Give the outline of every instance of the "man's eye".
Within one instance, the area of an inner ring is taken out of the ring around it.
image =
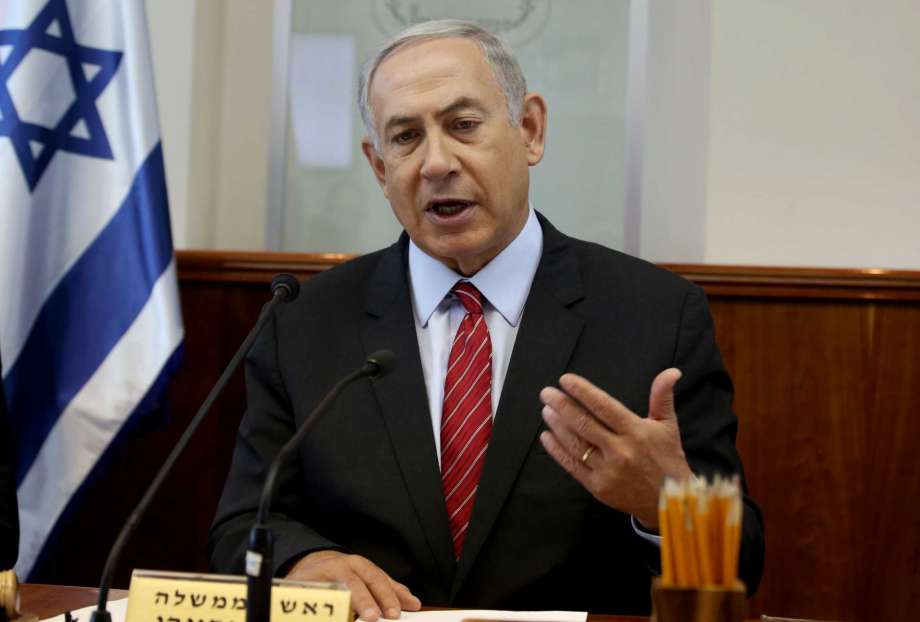
[[[462,131],[468,131],[474,129],[479,125],[477,121],[472,119],[459,119],[454,124],[455,129]]]
[[[416,134],[414,130],[408,130],[399,133],[393,136],[392,141],[397,144],[406,144],[410,142],[414,139]]]

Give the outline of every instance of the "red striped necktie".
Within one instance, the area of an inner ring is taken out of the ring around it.
[[[465,307],[466,313],[459,327],[450,352],[446,377],[441,426],[441,462],[442,482],[456,559],[460,557],[492,429],[492,410],[491,395],[492,373],[491,361],[492,349],[488,329],[483,314],[483,301],[481,293],[469,282],[457,282],[452,291]]]

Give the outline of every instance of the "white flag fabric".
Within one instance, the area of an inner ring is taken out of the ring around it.
[[[0,11],[0,358],[14,439],[21,532],[17,574],[27,579],[60,517],[101,456],[128,420],[144,413],[157,400],[178,357],[183,336],[143,0],[1,0]]]

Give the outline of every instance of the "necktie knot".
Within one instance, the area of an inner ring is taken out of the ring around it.
[[[472,283],[465,281],[459,281],[452,289],[453,293],[462,303],[467,313],[474,314],[482,314],[483,310],[483,297],[481,293]]]

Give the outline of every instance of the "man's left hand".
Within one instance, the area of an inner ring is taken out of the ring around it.
[[[539,395],[544,405],[543,416],[550,430],[541,433],[540,439],[547,452],[597,499],[608,506],[633,516],[647,529],[658,530],[658,500],[660,487],[666,476],[684,480],[693,476],[682,448],[674,402],[674,387],[682,374],[677,368],[669,368],[658,375],[652,383],[648,417],[642,419],[620,402],[582,377],[569,373],[560,377],[560,389],[546,386]]]

